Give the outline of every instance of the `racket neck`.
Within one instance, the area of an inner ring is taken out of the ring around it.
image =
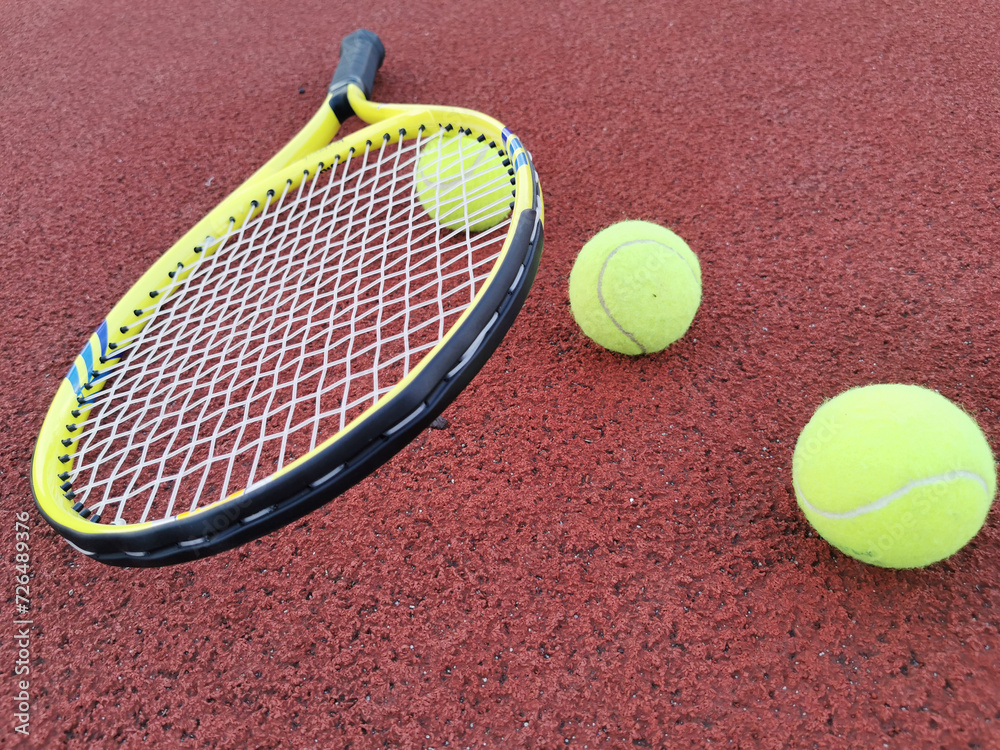
[[[342,122],[334,115],[329,96],[323,106],[318,110],[309,123],[276,154],[253,174],[244,185],[256,180],[274,175],[305,156],[326,146],[336,135]]]

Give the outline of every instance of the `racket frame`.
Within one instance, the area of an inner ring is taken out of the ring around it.
[[[223,200],[156,261],[122,297],[88,341],[60,385],[42,426],[32,462],[31,483],[37,506],[47,521],[81,552],[109,564],[148,567],[188,561],[227,550],[290,523],[345,491],[387,461],[433,420],[460,393],[493,352],[523,304],[538,266],[543,242],[543,203],[532,160],[517,138],[493,118],[465,108],[372,103],[354,83],[346,88],[351,109],[368,125],[340,141],[329,143],[340,128],[331,96],[301,132],[243,184]],[[336,434],[254,486],[192,511],[167,518],[125,525],[95,523],[75,509],[73,495],[60,484],[60,475],[71,470],[70,446],[81,433],[69,425],[85,422],[91,407],[80,404],[78,393],[93,398],[104,387],[99,375],[102,364],[115,361],[114,348],[143,325],[151,294],[169,286],[180,262],[186,270],[196,258],[213,250],[194,251],[209,238],[221,237],[260,209],[267,190],[293,189],[322,163],[328,167],[360,147],[398,141],[403,133],[448,126],[484,135],[503,148],[513,168],[515,188],[511,224],[496,262],[471,303],[437,345],[396,386]]]

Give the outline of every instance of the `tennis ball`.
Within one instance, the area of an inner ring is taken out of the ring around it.
[[[513,194],[510,174],[497,150],[490,147],[487,141],[477,141],[474,137],[462,134],[434,138],[424,146],[417,164],[416,187],[418,197],[425,211],[448,229],[458,230],[466,228],[472,232],[482,231],[498,224],[508,216]]]
[[[640,355],[661,351],[685,334],[690,326],[701,301],[701,271],[697,257],[680,237],[664,227],[646,221],[624,221],[605,228],[583,246],[573,266],[569,281],[569,296],[573,318],[585,334],[604,348],[628,355]]]
[[[793,454],[793,482],[798,504],[817,533],[846,554],[873,565],[892,568],[925,567],[959,551],[982,527],[996,491],[996,467],[988,442],[974,420],[957,406],[934,391],[911,385],[888,384],[860,387],[847,391],[820,406],[801,433]]]

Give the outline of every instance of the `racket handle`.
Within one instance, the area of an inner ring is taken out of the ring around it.
[[[373,32],[363,29],[350,34],[342,40],[340,51],[340,59],[328,90],[331,97],[330,105],[338,121],[342,122],[354,113],[348,102],[347,89],[350,84],[355,84],[362,89],[366,97],[370,97],[376,73],[384,61],[385,49],[379,37]]]

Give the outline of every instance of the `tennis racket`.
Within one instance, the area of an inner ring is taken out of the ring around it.
[[[346,37],[325,104],[297,136],[181,238],[129,290],[82,349],[59,388],[40,431],[30,476],[37,505],[48,522],[78,550],[102,562],[124,566],[157,566],[188,561],[235,547],[288,524],[353,486],[399,451],[452,401],[491,355],[514,320],[534,279],[542,249],[542,198],[530,155],[514,135],[491,117],[458,107],[374,104],[368,100],[385,51],[376,34],[362,29]],[[332,144],[341,123],[353,114],[367,125]]]

